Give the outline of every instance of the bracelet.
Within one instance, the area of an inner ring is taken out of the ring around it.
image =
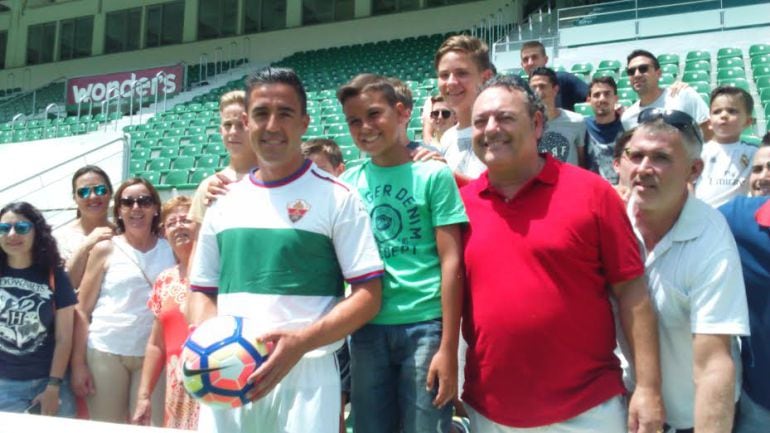
[[[63,383],[63,379],[58,377],[49,376],[48,378],[47,385],[50,386],[60,387]]]

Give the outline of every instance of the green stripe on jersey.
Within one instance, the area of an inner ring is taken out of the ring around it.
[[[240,228],[225,229],[216,235],[220,253],[220,279],[219,294],[236,293],[318,296],[342,296],[344,281],[331,239],[321,234],[295,229]]]

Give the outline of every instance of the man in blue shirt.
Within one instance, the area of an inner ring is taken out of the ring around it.
[[[586,148],[586,168],[600,175],[613,184],[618,184],[618,176],[613,167],[613,154],[616,141],[623,134],[623,126],[615,109],[618,100],[616,83],[612,77],[595,77],[589,85],[589,101],[595,116],[585,118],[586,130],[585,144]]]

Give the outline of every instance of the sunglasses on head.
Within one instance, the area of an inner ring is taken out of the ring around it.
[[[449,110],[444,109],[442,110],[435,110],[431,111],[430,116],[431,118],[436,119],[440,116],[440,117],[444,119],[448,119],[452,114],[453,113]]]
[[[153,197],[143,195],[136,197],[128,197],[120,198],[119,202],[122,207],[133,208],[136,203],[142,208],[148,208],[154,205]]]
[[[636,74],[637,70],[642,74],[646,73],[650,70],[651,66],[651,65],[647,64],[643,64],[641,65],[632,67],[628,67],[626,70],[628,76],[632,76]]]
[[[33,223],[26,221],[18,221],[13,224],[7,223],[0,223],[0,235],[4,236],[10,233],[12,227],[17,235],[25,235],[29,233],[33,227]]]
[[[99,184],[94,186],[77,188],[76,192],[77,196],[81,198],[81,199],[85,199],[89,197],[92,193],[99,197],[103,196],[107,194],[108,190],[107,186],[103,184]]]
[[[660,119],[666,124],[676,128],[686,134],[690,134],[695,137],[699,144],[704,144],[700,134],[700,127],[688,113],[676,110],[670,110],[659,108],[651,108],[640,112],[637,119],[639,124],[650,123],[654,122]]]

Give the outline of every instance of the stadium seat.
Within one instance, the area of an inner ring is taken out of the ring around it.
[[[340,146],[340,150],[342,154],[344,161],[348,161],[359,158],[360,152],[357,147],[353,146]]]
[[[751,58],[751,65],[753,69],[755,66],[764,65],[770,65],[770,53],[766,54],[764,54],[756,56]]]
[[[341,135],[346,134],[348,133],[348,129],[346,124],[331,124],[333,125],[329,125],[327,133],[329,135]]]
[[[629,89],[631,88],[630,79],[627,77],[623,77],[618,79],[616,85],[617,83],[618,90],[623,89]]]
[[[216,170],[209,168],[197,168],[191,173],[189,180],[190,184],[197,186],[199,184],[204,180],[214,174]]]
[[[737,58],[731,57],[733,58],[727,58],[719,59],[717,63],[717,70],[724,69],[737,68],[744,69],[744,63],[742,58]]]
[[[221,134],[217,133],[213,133],[208,136],[208,142],[211,143],[223,143]]]
[[[692,87],[696,92],[701,93],[707,93],[707,94],[711,92],[711,87],[709,83],[704,81],[695,81],[691,82],[688,82],[688,85]]]
[[[218,155],[226,152],[226,147],[221,143],[210,143],[206,145],[201,149],[201,154],[214,154]]]
[[[162,158],[168,158],[170,159],[176,157],[178,154],[178,146],[164,146],[160,147],[156,146],[156,147],[151,148],[152,153],[156,155],[157,157]]]
[[[143,178],[147,180],[152,184],[154,185],[158,185],[160,181],[161,175],[161,173],[156,171],[148,170],[147,171],[136,173],[134,176]]]
[[[765,117],[766,119],[770,119],[770,103],[768,103],[764,108]]]
[[[752,73],[755,80],[755,82],[758,78],[766,76],[770,76],[770,65],[758,65],[752,68]]]
[[[588,103],[576,103],[574,106],[574,110],[575,112],[584,116],[593,116],[594,114],[593,110],[590,104]]]
[[[613,79],[617,78],[617,75],[615,71],[610,69],[607,69],[603,70],[598,70],[594,73],[592,77],[594,78],[605,77],[612,77]]]
[[[750,91],[749,82],[744,78],[736,77],[738,78],[719,80],[718,83],[721,86],[728,86],[737,87],[742,89],[748,92]]]
[[[189,170],[185,169],[172,169],[165,174],[162,178],[162,182],[156,187],[161,190],[181,187],[186,186],[189,176]]]
[[[621,62],[618,60],[601,60],[597,68],[597,71],[606,70],[611,70],[617,73],[622,66]]]
[[[735,68],[731,69],[722,69],[718,70],[717,77],[717,82],[720,83],[725,80],[740,78],[746,79],[746,75],[743,69],[739,68]]]
[[[756,79],[756,86],[759,92],[760,90],[761,89],[770,88],[770,74],[764,76],[762,76]]]
[[[682,81],[687,83],[699,81],[704,82],[709,82],[710,78],[709,74],[704,71],[697,70],[699,71],[688,71],[683,73],[682,77]]]
[[[620,99],[619,98],[618,103],[624,107],[629,107],[635,103],[631,100],[627,99]]]
[[[350,135],[341,135],[336,137],[335,137],[334,141],[336,142],[338,146],[342,147],[343,146],[355,146],[355,143],[353,139]]]
[[[569,70],[574,74],[579,74],[583,76],[587,76],[590,75],[593,69],[593,64],[586,62],[584,63],[578,63],[573,65]]]
[[[690,62],[685,64],[684,72],[697,71],[703,71],[710,74],[711,72],[711,64],[707,61],[701,60]]]
[[[325,129],[323,125],[311,125],[313,126],[309,126],[307,130],[305,135],[308,136],[315,137],[319,137],[324,135],[324,129]]]
[[[132,154],[132,158],[129,163],[129,173],[133,174],[136,173],[144,171],[146,166],[146,161],[143,159],[133,159],[133,155]]]
[[[149,158],[151,154],[149,149],[134,148],[130,150],[131,160],[139,160],[144,161]]]
[[[706,61],[710,63],[711,59],[711,55],[708,51],[698,50],[694,50],[696,51],[691,51],[687,53],[686,58],[686,63],[698,61]]]
[[[619,99],[625,99],[634,102],[638,100],[638,94],[632,89],[618,89],[618,95]]]
[[[663,73],[660,78],[659,81],[659,85],[665,87],[669,86],[675,82],[675,78],[673,75],[669,74]]]
[[[194,167],[195,163],[195,156],[190,156],[184,155],[186,156],[179,156],[174,159],[171,166],[172,169],[183,169],[188,170]]]
[[[202,144],[187,144],[179,147],[179,154],[182,156],[196,156],[201,154]]]
[[[770,44],[756,44],[749,47],[749,57],[754,58],[755,56],[764,55],[770,54]]]
[[[162,157],[158,157],[156,158],[152,158],[149,162],[148,166],[148,170],[157,171],[161,171],[170,169],[171,162],[170,158]]]
[[[197,161],[196,168],[216,168],[219,166],[219,162],[220,158],[218,154],[205,154],[198,157]]]
[[[658,56],[657,57],[658,61],[660,65],[669,64],[673,64],[678,66],[680,62],[680,58],[678,54],[662,54]]]
[[[672,77],[677,77],[679,74],[679,69],[678,65],[670,64],[663,64],[665,65],[661,65],[661,69],[662,73],[668,74],[674,76]]]
[[[717,52],[717,59],[719,60],[727,58],[742,58],[743,54],[741,49],[732,47],[722,47]]]

